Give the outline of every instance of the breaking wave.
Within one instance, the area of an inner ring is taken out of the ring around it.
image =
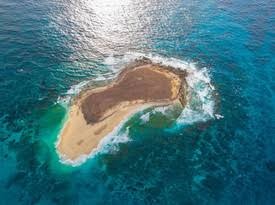
[[[67,107],[69,103],[72,98],[73,97],[80,93],[82,89],[83,90],[89,83],[89,81],[83,81],[79,83],[70,87],[70,89],[66,92],[64,96],[60,97],[58,97],[57,102],[59,104],[65,107]]]
[[[209,71],[207,68],[199,68],[195,63],[191,63],[177,59],[173,58],[167,58],[156,55],[150,54],[146,55],[137,53],[134,53],[135,58],[146,57],[152,60],[152,62],[157,63],[164,65],[174,67],[172,68],[186,70],[188,73],[186,80],[187,80],[188,89],[187,104],[178,118],[176,123],[179,125],[191,124],[196,122],[205,121],[215,117],[215,108],[214,91],[215,89],[211,82]]]

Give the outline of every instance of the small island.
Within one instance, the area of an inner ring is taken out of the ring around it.
[[[184,107],[186,103],[186,72],[171,67],[153,63],[149,59],[145,59],[137,60],[130,65],[126,66],[113,82],[108,85],[102,87],[86,89],[73,101],[69,111],[68,118],[60,134],[57,149],[62,158],[73,161],[84,155],[88,155],[97,148],[101,140],[115,129],[122,122],[137,112],[143,109],[154,106],[165,106],[173,104],[179,104]]]

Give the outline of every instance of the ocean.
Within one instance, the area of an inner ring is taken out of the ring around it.
[[[227,0],[168,0],[135,1],[131,0],[46,0],[42,1],[28,0],[0,0],[0,204],[29,204],[50,205],[54,204],[151,205],[194,205],[201,204],[214,205],[246,204],[275,205],[275,2],[271,0]],[[83,89],[88,85],[98,85],[106,83],[114,79],[124,66],[141,57],[148,57],[154,62],[188,71],[188,102],[178,117],[174,117],[172,107],[156,108],[142,110],[122,124],[102,141],[97,151],[74,162],[62,161],[55,148],[59,134],[66,120],[70,101]]]

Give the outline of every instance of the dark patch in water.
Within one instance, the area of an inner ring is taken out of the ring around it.
[[[269,160],[269,161],[265,163],[267,169],[271,172],[275,172],[275,161]]]

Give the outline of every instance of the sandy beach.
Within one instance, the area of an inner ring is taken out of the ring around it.
[[[185,106],[185,87],[186,85],[184,77],[186,73],[173,72],[171,68],[162,66],[148,62],[138,63],[131,67],[125,68],[118,76],[114,82],[106,86],[93,89],[89,89],[83,92],[73,103],[70,108],[68,118],[60,135],[59,142],[56,148],[63,158],[74,161],[82,155],[88,155],[97,147],[102,139],[116,128],[121,122],[142,109],[153,106],[164,106],[179,103]]]

